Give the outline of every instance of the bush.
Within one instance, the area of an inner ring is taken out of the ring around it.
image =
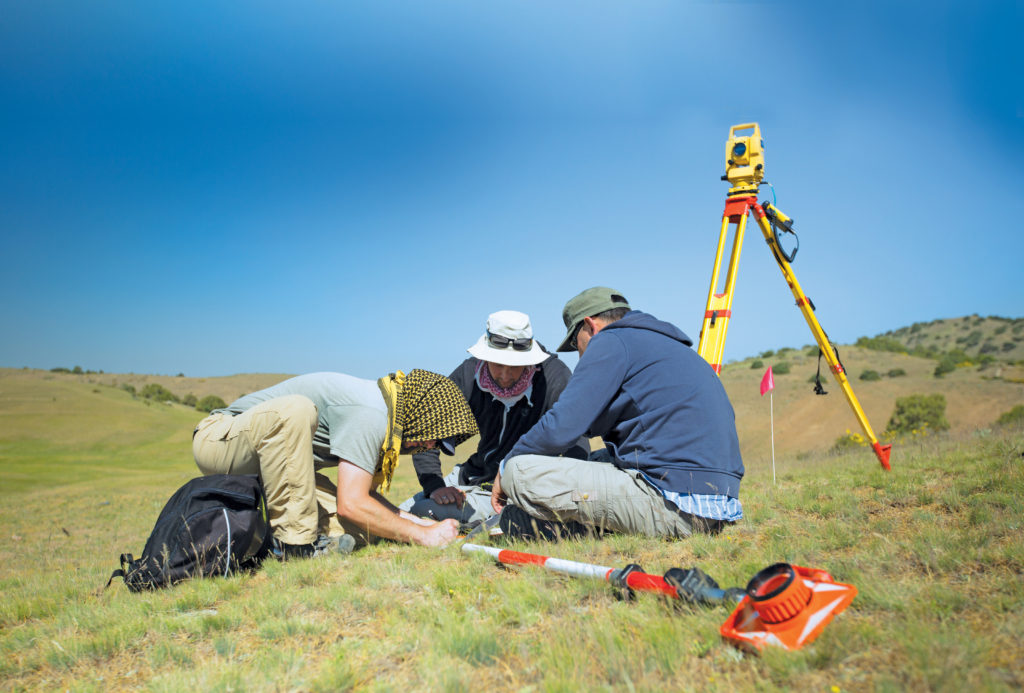
[[[897,399],[894,411],[888,423],[886,432],[890,434],[919,434],[925,431],[939,431],[948,430],[950,426],[945,417],[946,401],[944,395],[938,393],[930,395],[923,395],[917,394]]]
[[[835,442],[833,446],[833,451],[840,452],[862,447],[867,447],[869,442],[864,436],[858,433],[852,433],[848,428],[845,435],[839,437]]]
[[[160,402],[180,402],[179,398],[161,385],[155,383],[151,383],[144,386],[139,394],[145,399]]]
[[[775,374],[786,374],[790,373],[791,369],[790,363],[785,361],[780,361],[772,366],[773,372]]]
[[[968,348],[975,346],[980,343],[983,335],[981,331],[975,330],[970,333],[967,337],[962,337],[955,340],[959,344],[963,344]]]
[[[999,416],[996,422],[998,426],[1006,426],[1015,425],[1019,426],[1024,425],[1024,405],[1016,405],[1008,411]]]
[[[775,352],[773,351],[775,350],[767,350],[759,354],[760,358],[769,358],[773,356]]]
[[[913,350],[909,352],[911,356],[933,359],[937,359],[941,357],[942,353],[937,347],[933,346],[924,347],[925,346],[920,346],[915,346]]]
[[[126,383],[121,385],[121,389],[129,393],[133,398],[136,397],[136,390],[134,386]]]
[[[972,365],[971,357],[966,354],[962,349],[953,349],[942,354],[939,359],[939,363],[934,372],[935,377],[941,377],[943,374],[951,372],[961,366],[968,366]]]
[[[856,346],[873,350],[900,353],[907,353],[907,348],[900,342],[894,338],[882,336],[878,336],[873,338],[863,337],[858,338],[854,346]]]
[[[195,405],[196,409],[203,412],[209,412],[215,409],[225,408],[227,406],[223,399],[214,395],[207,395],[198,401]]]
[[[877,381],[881,379],[881,375],[875,370],[868,369],[861,372],[859,376],[859,380],[870,381]]]
[[[763,367],[764,365],[763,361],[759,359],[755,359],[752,363],[750,367],[752,369],[759,369]]]
[[[906,376],[906,371],[901,368],[890,369],[887,373],[887,376],[891,378],[898,377]]]
[[[182,403],[186,406],[195,407],[197,404],[197,397],[193,393],[189,393],[183,398]]]
[[[50,369],[50,372],[57,373],[68,373],[72,372],[68,368],[64,367],[56,367]]]

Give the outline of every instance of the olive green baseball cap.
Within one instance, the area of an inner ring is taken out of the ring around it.
[[[567,334],[557,349],[558,353],[575,351],[571,344],[580,325],[585,317],[592,317],[606,311],[620,308],[631,309],[627,300],[622,294],[612,288],[604,287],[592,287],[582,292],[568,301],[563,310],[563,321],[567,329]]]

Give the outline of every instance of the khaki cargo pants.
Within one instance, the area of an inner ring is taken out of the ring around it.
[[[326,475],[315,472],[312,439],[317,426],[317,408],[311,400],[301,395],[289,395],[264,402],[236,416],[224,413],[212,414],[199,423],[193,436],[193,452],[197,465],[203,474],[260,474],[267,498],[268,514],[275,537],[284,543],[296,545],[313,543],[319,533],[334,536],[346,533],[337,518],[336,486]]]
[[[636,471],[621,469],[608,462],[535,455],[521,455],[509,459],[501,476],[501,487],[511,503],[537,518],[562,522],[573,521],[604,530],[625,533],[678,538],[688,537],[695,531],[714,531],[721,523],[683,513]]]

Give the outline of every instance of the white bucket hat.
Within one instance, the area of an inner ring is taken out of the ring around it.
[[[471,355],[481,360],[509,366],[526,366],[539,364],[550,357],[533,338],[533,332],[528,315],[517,311],[504,310],[493,313],[488,317],[486,331],[472,347],[466,349]]]

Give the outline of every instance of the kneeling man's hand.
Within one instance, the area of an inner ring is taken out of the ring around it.
[[[492,506],[496,512],[500,513],[507,503],[507,497],[501,488],[500,477],[500,472],[495,477],[492,490],[491,499]]]
[[[445,505],[455,503],[460,510],[465,502],[466,495],[463,491],[455,487],[442,487],[432,492],[429,496],[431,500],[440,505]]]

